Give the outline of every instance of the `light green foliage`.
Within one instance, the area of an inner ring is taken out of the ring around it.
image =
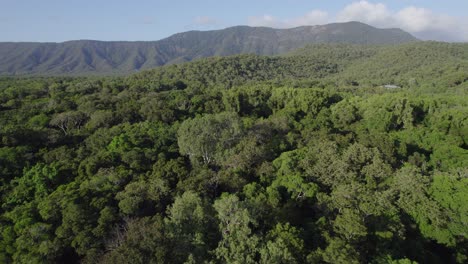
[[[173,204],[168,209],[168,217],[166,220],[167,228],[171,238],[174,239],[175,248],[173,253],[173,257],[178,262],[182,262],[190,258],[194,261],[197,260],[202,261],[208,257],[208,250],[211,245],[210,244],[211,237],[209,236],[210,228],[213,228],[213,220],[208,205],[195,193],[189,191],[182,194],[182,196],[176,198]]]
[[[423,120],[425,114],[422,108],[422,102],[413,98],[408,98],[408,96],[404,94],[397,95],[391,94],[385,94],[372,97],[361,103],[364,110],[362,115],[368,129],[377,132],[386,132],[393,130],[409,129]]]
[[[453,246],[459,241],[457,238],[468,238],[468,231],[466,228],[466,224],[468,221],[468,186],[467,169],[458,171],[454,171],[451,173],[439,173],[435,175],[429,190],[430,196],[440,204],[446,211],[450,220],[445,227],[450,234],[448,237],[442,240],[443,242]]]
[[[53,165],[51,166],[44,164],[38,164],[33,167],[25,171],[22,177],[15,180],[15,186],[12,192],[9,194],[8,203],[15,204],[22,204],[26,202],[31,199],[35,199],[39,200],[48,194],[52,189],[54,184],[59,182],[57,169]]]
[[[196,163],[198,159],[201,159],[204,164],[208,165],[212,163],[219,163],[224,151],[234,145],[239,139],[242,129],[240,121],[237,115],[228,112],[215,115],[207,115],[184,121],[181,125],[178,131],[178,143],[181,154],[188,155],[193,163]]]
[[[345,128],[352,124],[354,122],[359,120],[360,119],[360,115],[358,110],[356,107],[354,102],[346,100],[344,100],[332,106],[331,109],[332,119],[335,126],[339,128]]]
[[[457,146],[451,145],[441,145],[436,148],[430,157],[431,161],[431,165],[445,171],[449,170],[451,168],[464,168],[468,167],[468,150]]]
[[[297,168],[301,159],[303,159],[305,149],[288,152],[283,152],[280,157],[273,161],[273,165],[277,168],[277,178],[273,182],[271,186],[276,188],[280,187],[284,187],[290,194],[291,199],[301,200],[308,198],[314,198],[315,195],[318,189],[317,184],[310,182],[310,179],[306,178],[304,173]]]
[[[468,77],[466,44],[431,43],[421,42],[392,47],[382,46],[321,45],[308,47],[283,57],[264,57],[247,55],[201,59],[193,63],[171,65],[121,78],[82,77],[0,78],[0,263],[466,263],[468,259],[467,215]],[[396,84],[401,88],[384,88],[384,84]]]
[[[222,236],[218,246],[215,251],[216,257],[224,262],[231,263],[257,263],[256,256],[258,253],[260,240],[252,231],[251,227],[256,224],[255,220],[251,218],[250,214],[242,201],[235,195],[223,195],[220,199],[215,201],[214,206],[220,223],[219,226],[219,230]]]
[[[429,196],[430,183],[428,178],[418,173],[417,169],[410,167],[403,167],[397,174],[394,180],[394,187],[399,193],[398,205],[406,212],[413,217],[415,221],[419,226],[420,231],[427,236],[435,239],[441,243],[450,244],[454,243],[454,238],[446,227],[450,221],[446,210],[436,201]]]

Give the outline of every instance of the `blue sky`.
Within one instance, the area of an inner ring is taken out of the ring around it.
[[[79,39],[114,40],[158,40],[179,32],[191,30],[206,30],[219,29],[236,25],[267,26],[281,28],[356,20],[379,27],[399,27],[423,39],[429,39],[449,41],[468,41],[468,0],[424,0],[363,1],[290,0],[286,1],[264,0],[239,0],[231,1],[209,0],[137,0],[133,1],[83,0],[79,1],[65,0],[0,0],[0,41],[25,41],[58,42]]]

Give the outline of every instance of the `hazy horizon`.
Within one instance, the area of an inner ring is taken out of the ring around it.
[[[98,2],[86,0],[75,3],[66,3],[54,0],[46,0],[41,2],[25,1],[10,1],[3,3],[0,13],[0,27],[3,33],[0,37],[0,42],[62,42],[75,40],[124,41],[153,41],[163,39],[177,33],[193,30],[216,30],[241,25],[280,28],[290,28],[301,26],[320,25],[339,22],[358,21],[379,28],[399,28],[410,33],[420,39],[453,42],[468,42],[468,20],[464,11],[468,9],[468,1],[421,1],[415,0],[383,1],[342,1],[324,2],[297,0],[286,3],[282,1],[241,1],[221,3],[212,0],[197,2],[180,0],[169,2],[143,0],[137,3],[132,3],[120,0],[111,2],[107,1]]]
[[[37,41],[39,42],[31,41],[3,41],[1,42],[22,43],[63,43],[75,41],[85,41],[108,42],[150,42],[159,41],[181,33],[193,31],[205,32],[208,31],[221,31],[225,29],[239,27],[265,28],[280,29],[293,29],[295,28],[306,27],[323,26],[331,24],[343,24],[355,22],[360,23],[367,24],[360,21],[349,21],[347,22],[333,22],[325,24],[295,26],[286,28],[263,26],[239,25],[230,26],[223,28],[216,29],[212,29],[190,30],[181,32],[177,32],[161,39],[149,40],[112,40],[90,39],[73,39],[62,41],[43,41],[45,42]],[[380,29],[400,29],[396,28],[374,27]]]

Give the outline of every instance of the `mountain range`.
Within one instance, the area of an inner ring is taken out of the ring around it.
[[[200,58],[215,56],[223,56],[241,54],[274,55],[286,53],[309,44],[324,43],[337,43],[371,45],[391,45],[417,41],[415,37],[400,29],[380,29],[358,22],[348,22],[314,26],[305,26],[288,29],[278,29],[263,27],[236,26],[220,30],[206,31],[190,31],[176,34],[164,39],[156,41],[108,41],[80,40],[58,43],[4,42],[0,43],[0,75],[84,75],[91,74],[100,75],[127,74],[164,65],[190,61]]]

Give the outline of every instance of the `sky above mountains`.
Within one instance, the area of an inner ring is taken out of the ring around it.
[[[0,0],[0,41],[24,41],[57,42],[80,39],[113,40],[158,40],[179,32],[194,30],[213,30],[238,25],[263,26],[279,28],[287,28],[305,25],[313,25],[337,22],[359,21],[381,28],[397,27],[409,32],[419,38],[426,40],[457,41],[468,42],[468,0],[415,0],[369,1],[275,0],[242,0],[230,1],[208,0],[141,0],[137,1],[107,0],[98,1],[94,0],[69,1],[57,0]]]

